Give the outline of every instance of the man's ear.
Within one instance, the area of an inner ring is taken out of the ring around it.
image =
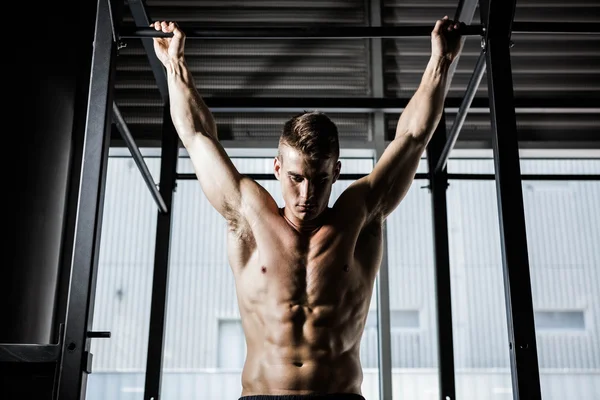
[[[334,169],[334,176],[333,183],[335,183],[338,179],[340,175],[341,169],[341,161],[338,160]]]
[[[274,174],[277,180],[280,180],[281,168],[281,160],[279,159],[279,155],[274,158]]]

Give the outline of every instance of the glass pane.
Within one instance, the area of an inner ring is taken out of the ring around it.
[[[93,321],[93,331],[111,331],[111,339],[92,339],[91,350],[93,357],[93,373],[88,376],[86,400],[124,399],[128,400],[143,399],[144,381],[147,352],[156,225],[157,207],[132,157],[110,157],[108,164],[100,249]],[[146,158],[146,163],[151,173],[157,177],[160,167],[160,158]]]
[[[550,331],[581,331],[585,330],[585,320],[583,311],[537,311],[535,314],[535,324],[537,332]]]
[[[520,162],[521,172],[523,174],[600,174],[600,159],[527,159],[521,158]]]
[[[218,361],[218,368],[223,369],[231,369],[242,370],[246,354],[246,342],[245,342],[241,320],[221,320],[219,323],[219,333],[218,338],[219,342]]]
[[[495,181],[454,181],[450,182],[447,192],[449,245],[450,255],[452,308],[454,351],[456,378],[456,397],[460,399],[512,399],[512,387],[508,343],[508,331],[506,318],[505,299]]]
[[[196,180],[178,181],[177,191],[174,197],[172,237],[161,397],[167,400],[190,398],[201,394],[202,398],[214,400],[229,400],[238,398],[242,390],[240,364],[233,362],[241,352],[240,343],[242,331],[222,321],[240,320],[234,278],[227,259],[226,242],[227,225],[225,221],[208,202]],[[379,376],[376,362],[374,368],[366,369],[363,390],[369,400],[378,400]],[[362,337],[361,354],[363,362],[370,357],[377,357],[377,332]],[[262,180],[257,182],[269,191],[279,206],[283,206],[279,180]],[[329,204],[331,206],[351,181],[341,180],[334,184]],[[247,173],[249,169],[256,171],[266,165],[264,160],[258,159],[256,165],[249,165],[239,172]],[[376,303],[372,301],[371,308],[375,309]],[[368,172],[372,169],[372,160],[369,167]],[[349,165],[354,160],[346,160]]]
[[[410,328],[418,329],[420,327],[419,316],[419,310],[391,310],[390,315],[391,319],[390,324],[391,329],[395,329]]]
[[[387,220],[390,311],[393,399],[428,400],[438,398],[439,384],[436,301],[430,192],[426,188],[428,180],[415,180],[403,201]],[[426,165],[426,160],[420,163]]]
[[[596,400],[600,391],[600,269],[600,181],[528,181],[523,183],[523,192],[531,276],[533,302],[535,310],[538,359],[540,369],[542,395],[544,399],[556,400],[570,398]],[[531,164],[532,169],[551,172],[561,164],[551,160],[538,160],[537,165]],[[573,170],[583,170],[584,166],[573,165]],[[587,160],[581,160],[582,164],[589,165]],[[576,164],[578,159],[570,162]]]
[[[475,158],[449,158],[447,164],[447,169],[448,173],[482,174],[495,174],[494,161],[492,158],[473,159]]]
[[[587,159],[558,158],[554,159],[536,158],[528,158],[520,157],[520,163],[521,173],[526,175],[531,174],[569,174],[596,175],[600,174],[600,159],[591,158]],[[491,174],[495,172],[493,156],[486,158],[449,158],[447,165],[449,173]],[[463,149],[462,154],[468,153]]]

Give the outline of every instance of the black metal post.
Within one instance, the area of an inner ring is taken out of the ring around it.
[[[85,396],[87,375],[91,370],[90,338],[86,334],[91,331],[94,305],[94,299],[102,222],[106,174],[110,141],[110,115],[109,111],[112,100],[116,55],[116,46],[113,40],[109,0],[98,0],[91,76],[80,182],[71,276],[65,333],[58,383],[58,399],[63,400],[78,400]]]
[[[510,54],[510,43],[511,29],[516,1],[491,0],[482,14],[482,23],[487,19],[486,39],[485,44],[488,87],[492,128],[492,135],[501,240],[505,295],[513,392],[514,400],[540,400],[541,396],[532,296],[524,212],[519,153]]]
[[[168,210],[167,212],[158,214],[155,243],[155,253],[149,331],[149,335],[145,382],[144,400],[160,400],[164,338],[168,291],[169,260],[173,209],[172,205],[173,195],[176,185],[176,179],[179,139],[171,120],[168,102],[164,107],[163,116],[163,133],[161,155],[160,190],[161,195],[164,200]]]
[[[125,122],[116,103],[114,101],[112,108],[114,121],[134,160],[146,184],[150,191],[153,198],[161,212],[166,213],[167,211],[167,207],[158,189],[138,147]]]
[[[442,150],[436,165],[435,168],[435,172],[439,172],[445,167],[451,151],[453,149],[465,120],[472,102],[476,94],[485,70],[485,53],[482,51],[479,57],[460,106],[443,149]]]
[[[440,400],[456,399],[453,332],[451,297],[450,264],[446,192],[448,185],[448,179],[446,169],[436,170],[435,166],[438,159],[446,142],[445,113],[442,113],[441,119],[427,147],[427,154],[432,204],[432,215],[434,243],[435,271],[438,353]]]
[[[292,27],[288,28],[284,27],[272,28],[254,27],[229,28],[189,26],[180,23],[181,29],[185,32],[188,39],[349,39],[392,38],[421,36],[426,37],[431,35],[432,26],[381,26],[377,27],[353,26],[332,26]],[[120,39],[156,37],[171,37],[173,33],[165,33],[157,31],[153,28],[137,28],[124,27],[120,32]],[[483,36],[483,25],[467,25],[463,31],[463,36]]]

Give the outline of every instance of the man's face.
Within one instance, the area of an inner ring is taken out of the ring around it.
[[[280,157],[276,157],[274,161],[274,168],[275,176],[281,183],[283,199],[286,207],[299,222],[307,222],[316,218],[327,208],[333,183],[339,178],[341,162],[331,159],[312,161],[300,152],[282,143],[280,149]]]

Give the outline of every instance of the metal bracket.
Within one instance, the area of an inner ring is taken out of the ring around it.
[[[92,374],[92,369],[93,355],[91,352],[85,351],[83,355],[83,371],[88,374]]]

